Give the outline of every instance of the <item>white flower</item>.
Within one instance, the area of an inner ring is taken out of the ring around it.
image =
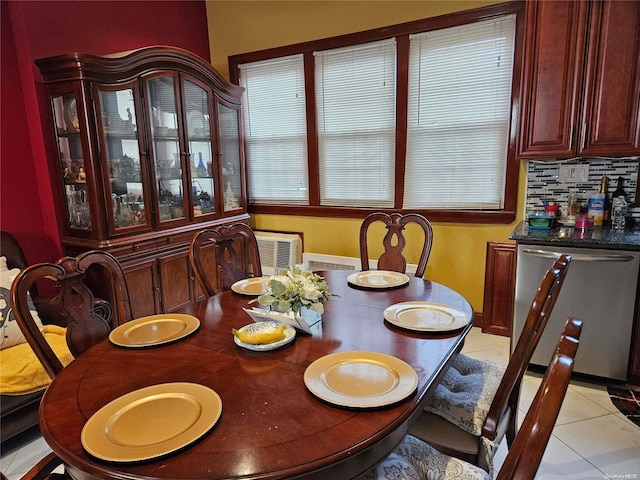
[[[301,271],[298,267],[291,270],[282,271],[280,275],[272,276],[267,285],[267,292],[256,299],[262,305],[268,306],[275,310],[284,312],[291,311],[295,314],[299,314],[302,307],[306,307],[321,314],[324,310],[323,303],[327,301],[329,296],[333,295],[328,292],[328,288],[324,278],[310,271]]]

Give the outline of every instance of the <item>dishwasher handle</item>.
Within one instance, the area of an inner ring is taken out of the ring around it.
[[[628,262],[634,260],[635,257],[631,255],[615,254],[601,254],[597,255],[579,254],[571,253],[572,261],[601,262],[601,261],[614,262]],[[557,259],[564,253],[546,250],[536,249],[523,249],[522,252],[529,255],[552,259]]]

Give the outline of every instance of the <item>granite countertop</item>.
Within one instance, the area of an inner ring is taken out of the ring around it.
[[[525,221],[521,221],[508,238],[519,243],[546,245],[562,245],[574,247],[631,250],[640,250],[640,230],[634,229],[621,232],[612,230],[606,227],[600,227],[589,230],[582,230],[571,227],[559,227],[548,230],[535,230],[528,227]]]

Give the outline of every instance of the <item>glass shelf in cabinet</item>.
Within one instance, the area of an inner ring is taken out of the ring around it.
[[[75,137],[79,138],[82,134],[79,132],[74,132],[67,130],[65,130],[57,129],[57,133],[58,137],[71,137],[71,138]]]
[[[177,129],[173,129],[166,127],[154,127],[154,138],[157,139],[173,139],[173,140],[177,139]]]

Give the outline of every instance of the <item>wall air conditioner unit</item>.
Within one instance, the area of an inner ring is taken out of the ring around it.
[[[287,234],[272,232],[256,231],[255,234],[257,240],[260,256],[262,271],[263,275],[268,276],[279,274],[281,270],[292,268],[294,265],[302,262],[302,241],[300,236],[296,234]]]
[[[312,253],[305,253],[303,255],[303,262],[307,269],[312,271],[323,270],[352,270],[357,271],[361,270],[361,263],[359,258],[331,255]]]
[[[312,271],[327,270],[348,270],[361,271],[361,262],[360,258],[321,254],[304,252],[303,257],[303,262],[307,269]],[[407,264],[406,274],[411,275],[415,275],[417,264]],[[377,260],[373,260],[369,259],[369,265],[371,269],[377,268]]]

